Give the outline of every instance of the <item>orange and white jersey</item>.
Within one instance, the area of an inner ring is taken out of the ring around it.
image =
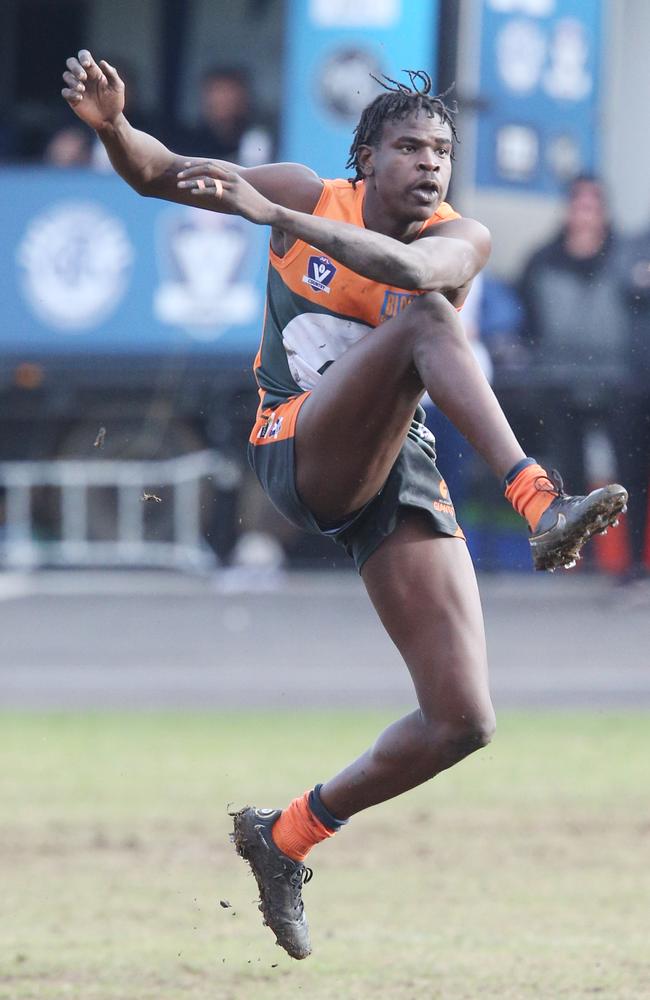
[[[272,406],[315,386],[325,369],[355,343],[368,334],[382,322],[395,316],[421,292],[384,284],[363,277],[313,246],[298,239],[282,258],[270,250],[266,308],[262,342],[255,363],[255,372],[260,391],[262,408]],[[364,228],[362,213],[364,182],[358,182],[354,188],[348,180],[325,180],[323,190],[313,215],[354,224]],[[441,222],[461,217],[444,201],[432,217],[423,224],[422,231]]]

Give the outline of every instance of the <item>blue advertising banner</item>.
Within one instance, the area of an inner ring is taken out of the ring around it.
[[[602,0],[481,0],[481,48],[479,94],[486,107],[479,115],[476,172],[476,185],[552,193],[557,192],[569,178],[582,171],[595,171],[598,163],[597,136],[602,27]]]
[[[435,77],[438,0],[288,0],[286,19],[286,54],[283,117],[282,158],[307,164],[323,177],[346,177],[346,165],[354,128],[363,109],[381,89],[371,77],[383,74],[398,78],[403,69],[423,69]]]
[[[34,168],[0,170],[0,192],[4,252],[0,257],[0,348],[5,355],[140,354],[181,353],[191,355],[255,354],[260,337],[265,294],[268,230],[234,217],[138,197],[120,178],[83,171]]]

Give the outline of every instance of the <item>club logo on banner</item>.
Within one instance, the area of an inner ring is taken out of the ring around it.
[[[56,329],[70,333],[81,333],[107,319],[118,307],[128,287],[134,255],[134,251],[122,220],[98,203],[72,200],[61,202],[32,218],[16,251],[17,264],[22,268],[22,292],[31,310],[42,322]]]
[[[335,119],[342,119],[345,124],[356,122],[362,111],[382,90],[375,80],[383,73],[384,66],[372,52],[358,47],[342,47],[334,50],[325,60],[318,73],[317,95],[322,105]]]
[[[259,291],[245,265],[254,252],[254,235],[245,221],[236,217],[197,212],[194,208],[168,211],[161,219],[158,236],[160,279],[154,294],[153,309],[156,319],[165,324],[183,327],[193,338],[205,342],[218,339],[228,327],[252,323],[257,319],[259,311]]]

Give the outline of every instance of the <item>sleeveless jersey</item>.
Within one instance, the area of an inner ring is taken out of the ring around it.
[[[282,258],[270,248],[267,296],[262,341],[254,366],[263,408],[272,407],[315,386],[324,371],[352,345],[368,334],[382,322],[395,316],[423,292],[386,285],[361,276],[302,240],[297,240]],[[364,186],[362,181],[353,186],[346,180],[325,180],[321,196],[314,210],[313,215],[354,224],[364,228],[362,213]],[[422,225],[421,231],[439,223],[461,217],[444,201],[432,217]]]

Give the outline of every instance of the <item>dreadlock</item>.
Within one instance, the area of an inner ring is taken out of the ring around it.
[[[377,96],[363,111],[356,127],[346,167],[355,169],[356,175],[352,182],[354,184],[363,178],[358,156],[360,146],[376,144],[380,139],[384,122],[402,119],[413,113],[417,114],[422,111],[430,118],[437,116],[450,127],[454,140],[459,141],[453,118],[456,108],[447,106],[444,100],[449,90],[440,95],[431,95],[432,79],[425,71],[403,70],[409,78],[410,87],[383,74],[381,79],[371,75],[387,92]]]

